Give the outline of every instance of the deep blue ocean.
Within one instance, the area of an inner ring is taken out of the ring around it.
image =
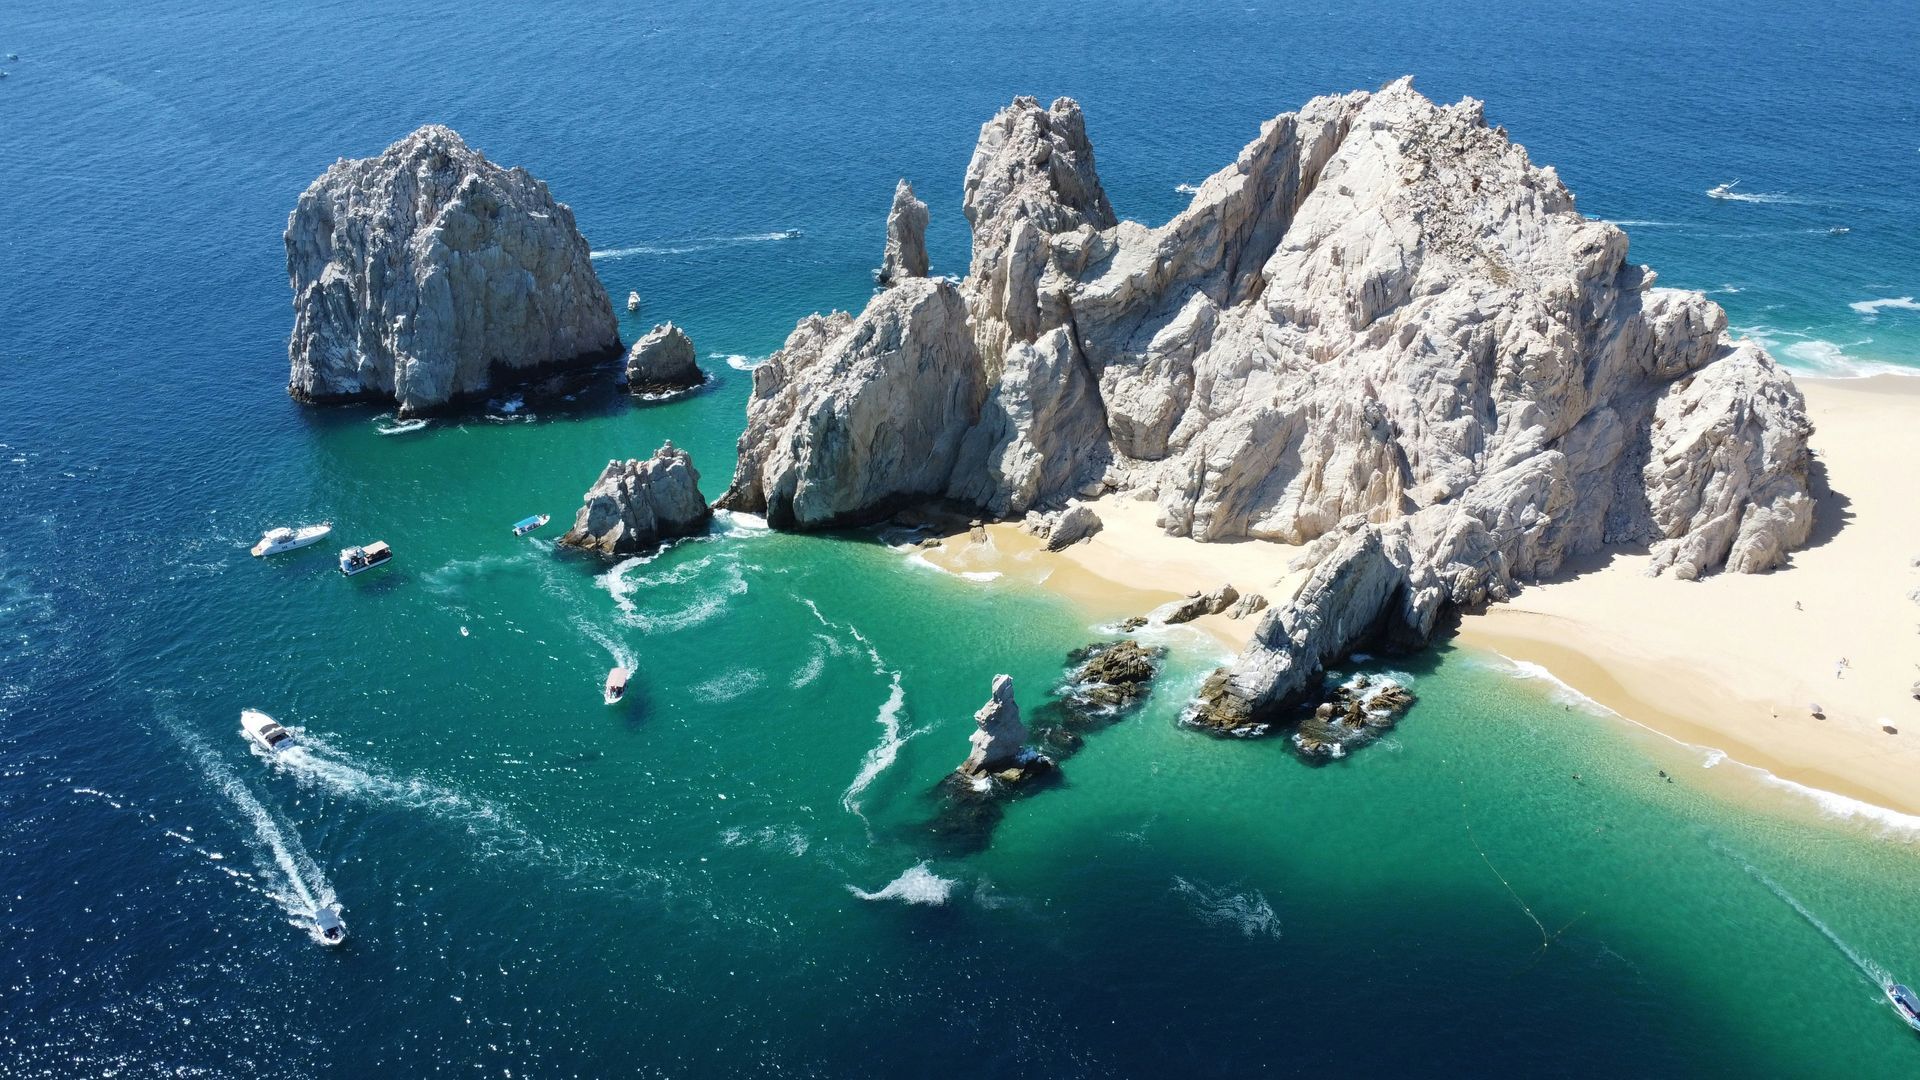
[[[505,524],[542,510],[564,523],[602,464],[674,441],[693,450],[709,498],[726,486],[752,368],[809,312],[864,304],[897,177],[930,203],[934,273],[965,272],[961,182],[980,124],[1016,94],[1080,99],[1115,211],[1157,225],[1279,111],[1409,73],[1436,100],[1473,96],[1670,284],[1705,290],[1798,372],[1920,370],[1920,6],[1864,3],[1058,4],[238,4],[13,3],[1,11],[0,157],[0,1076],[1223,1075],[1914,1076],[1920,1052],[1874,985],[1887,973],[1920,980],[1915,834],[1778,796],[1702,754],[1593,713],[1494,658],[1447,650],[1399,662],[1422,699],[1390,741],[1329,769],[1303,766],[1278,742],[1221,744],[1173,722],[1219,647],[1181,634],[1153,702],[1069,761],[1064,786],[1012,805],[989,841],[962,843],[933,828],[932,784],[957,762],[992,673],[1012,672],[1028,710],[1044,704],[1069,650],[1101,632],[1064,602],[917,566],[869,533],[794,538],[733,520],[652,560],[609,567],[507,536]],[[714,384],[670,406],[599,402],[562,416],[497,410],[399,435],[377,409],[302,409],[285,396],[290,305],[282,233],[298,193],[336,158],[372,155],[423,122],[447,122],[497,162],[526,166],[572,207],[610,293],[645,297],[625,339],[670,318],[690,330]],[[321,549],[261,562],[245,550],[265,526],[329,518],[342,541],[391,540],[396,566],[345,582]],[[298,728],[310,750],[270,769],[235,736],[249,706]],[[616,712],[597,699],[609,659],[638,662],[634,699]],[[303,929],[319,903],[340,903],[354,936],[327,950]]]

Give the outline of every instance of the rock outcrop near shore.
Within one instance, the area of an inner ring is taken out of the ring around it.
[[[777,528],[810,528],[874,518],[910,500],[942,497],[1009,519],[1095,489],[1156,501],[1163,529],[1200,540],[1268,539],[1306,545],[1311,572],[1295,596],[1274,598],[1244,654],[1209,683],[1193,719],[1224,730],[1245,730],[1316,688],[1321,670],[1366,640],[1413,648],[1429,639],[1444,608],[1493,602],[1605,545],[1648,545],[1656,567],[1684,578],[1778,566],[1812,529],[1807,421],[1799,391],[1758,345],[1729,338],[1724,311],[1700,294],[1656,287],[1653,271],[1629,262],[1626,233],[1582,216],[1552,168],[1536,167],[1472,99],[1439,107],[1402,79],[1376,92],[1323,97],[1268,122],[1234,162],[1204,182],[1187,209],[1158,229],[1116,219],[1100,183],[1079,105],[1020,98],[983,126],[963,190],[974,245],[969,276],[958,286],[914,279],[876,295],[860,315],[811,316],[756,374],[736,475],[721,505],[765,514]]]
[[[587,493],[572,527],[557,543],[612,556],[645,552],[667,540],[704,531],[712,514],[698,487],[699,476],[688,453],[667,442],[647,460],[610,461]]]
[[[337,161],[303,193],[289,219],[285,240],[296,318],[290,345],[290,395],[304,402],[393,401],[403,417],[429,412],[532,376],[615,358],[620,347],[616,317],[568,206],[555,201],[544,183],[519,168],[503,169],[489,161],[448,127],[428,124],[373,158]]]

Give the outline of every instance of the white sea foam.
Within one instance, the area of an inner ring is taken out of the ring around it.
[[[1875,299],[1851,303],[1849,307],[1856,313],[1867,316],[1873,316],[1884,310],[1920,311],[1920,303],[1912,296],[1902,296],[1904,297]]]
[[[615,601],[621,623],[650,633],[682,630],[705,623],[722,612],[733,598],[749,591],[744,569],[737,554],[725,550],[701,559],[689,561],[666,572],[637,581],[628,579],[629,572],[652,558],[626,560],[612,568],[601,580]],[[665,612],[642,611],[633,599],[640,586],[676,585],[698,582],[700,587],[689,594],[676,591],[665,594],[685,601],[678,609]]]
[[[738,371],[749,372],[754,370],[766,362],[767,356],[755,359],[742,354],[725,354],[722,358],[728,367]]]
[[[731,536],[763,536],[771,533],[765,517],[736,511],[724,510],[715,510],[714,519],[724,527],[725,534]]]
[[[638,668],[637,657],[630,648],[584,618],[577,618],[575,622],[582,632],[606,650],[616,665],[626,668],[630,673]]]
[[[765,680],[761,673],[745,669],[733,669],[711,678],[692,687],[691,692],[696,699],[705,703],[716,704],[734,700],[758,688]]]
[[[530,568],[536,557],[530,549],[512,554],[493,554],[471,559],[453,560],[422,575],[422,582],[432,591],[443,594],[459,593],[480,582],[495,575],[510,571],[516,567]]]
[[[1182,183],[1175,185],[1174,189],[1176,193],[1187,194],[1196,194],[1200,191],[1200,186],[1192,183]]]
[[[797,228],[782,231],[714,237],[702,237],[594,251],[589,253],[593,260],[613,260],[642,255],[679,255],[744,244],[777,242],[799,238],[803,234]]]
[[[720,835],[723,845],[729,847],[740,847],[755,846],[784,852],[795,857],[804,856],[810,847],[810,840],[799,828],[783,828],[772,826],[764,826],[754,829],[728,828]]]
[[[945,904],[957,884],[955,880],[940,877],[931,871],[927,862],[923,861],[909,868],[898,877],[877,891],[869,892],[850,884],[846,886],[849,892],[861,899],[868,901],[897,900],[907,904],[936,906]]]
[[[1594,219],[1604,221],[1619,227],[1684,227],[1686,223],[1656,220],[1632,219]]]
[[[1266,937],[1276,939],[1283,935],[1279,917],[1266,897],[1257,890],[1236,891],[1223,887],[1218,888],[1174,876],[1172,891],[1186,900],[1193,914],[1208,925],[1228,927],[1238,931],[1246,938]]]
[[[1762,193],[1729,191],[1717,196],[1712,197],[1724,200],[1751,203],[1773,204],[1796,203],[1801,200],[1779,193]]]
[[[377,433],[385,436],[397,435],[420,431],[428,427],[432,421],[426,418],[415,418],[396,422],[390,414],[385,414],[376,418],[375,426]]]
[[[811,684],[822,674],[829,655],[837,651],[834,640],[826,635],[815,633],[812,650],[806,663],[789,682],[789,688],[795,690],[801,689]]]
[[[855,627],[849,626],[843,629],[863,647],[876,674],[890,678],[890,689],[875,718],[883,730],[879,742],[865,754],[856,777],[843,794],[842,803],[846,810],[866,820],[858,799],[876,778],[894,763],[901,748],[914,733],[903,732],[904,690],[901,672],[889,667],[871,642]],[[827,619],[811,599],[802,597],[802,601],[828,631],[840,631],[841,627]]]

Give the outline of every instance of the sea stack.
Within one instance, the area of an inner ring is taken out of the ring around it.
[[[1317,687],[1319,672],[1367,641],[1408,648],[1426,643],[1445,608],[1505,600],[1524,582],[1610,545],[1647,545],[1656,569],[1682,577],[1769,570],[1807,540],[1812,525],[1807,420],[1800,391],[1758,343],[1729,336],[1725,312],[1699,293],[1656,287],[1652,270],[1630,262],[1625,232],[1582,215],[1554,170],[1534,165],[1472,98],[1441,107],[1400,79],[1377,91],[1322,97],[1274,118],[1163,227],[1118,221],[1102,188],[1079,105],[1020,98],[984,125],[965,178],[964,211],[974,234],[971,271],[958,287],[913,279],[876,294],[861,314],[810,318],[756,374],[735,475],[721,505],[765,512],[775,528],[813,528],[871,517],[917,499],[947,499],[1004,521],[1096,489],[1156,503],[1164,530],[1201,541],[1265,539],[1306,546],[1307,584],[1263,613],[1252,644],[1209,685],[1195,718],[1228,730],[1248,730]]]
[[[627,356],[625,372],[630,392],[642,394],[661,394],[672,393],[701,385],[706,377],[697,365],[695,347],[684,330],[669,322],[655,327],[635,343]]]
[[[977,778],[1012,770],[1018,770],[1029,754],[1025,747],[1029,734],[1014,697],[1014,685],[1010,675],[1000,674],[993,678],[990,700],[975,713],[976,730],[970,735],[971,752],[956,771],[962,777]]]
[[[646,552],[668,539],[697,534],[706,528],[712,513],[698,488],[699,476],[688,453],[667,442],[647,460],[610,461],[586,494],[573,526],[557,543],[613,556]]]
[[[874,273],[877,282],[883,289],[906,277],[924,278],[928,275],[929,261],[925,244],[925,232],[930,219],[927,204],[916,197],[911,184],[903,178],[898,183],[887,221],[886,243],[881,267]]]
[[[544,183],[519,168],[502,169],[471,148],[449,127],[428,124],[373,158],[337,161],[303,193],[289,219],[285,240],[296,318],[290,345],[290,395],[303,402],[392,401],[403,417],[431,412],[533,377],[616,358],[620,346],[615,312],[591,265],[590,250],[566,204],[556,202]]]

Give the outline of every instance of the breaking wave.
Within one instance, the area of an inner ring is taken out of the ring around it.
[[[1247,939],[1263,937],[1277,939],[1283,936],[1279,917],[1266,897],[1256,889],[1237,892],[1225,887],[1218,888],[1174,876],[1172,891],[1184,899],[1195,916],[1208,925],[1227,927],[1238,931]]]
[[[777,242],[800,238],[803,234],[798,228],[781,231],[713,237],[701,237],[593,251],[589,254],[593,260],[612,260],[645,255],[680,255],[746,244]]]
[[[383,414],[375,419],[375,428],[378,434],[385,436],[405,434],[422,430],[429,426],[431,422],[428,418],[417,418],[405,420],[395,420],[391,414]]]
[[[850,884],[846,886],[849,892],[865,901],[897,900],[906,904],[936,906],[945,904],[958,883],[954,880],[940,877],[931,871],[927,862],[923,861],[909,868],[895,879],[876,891],[869,892]]]
[[[742,354],[727,354],[722,357],[727,366],[735,370],[746,372],[750,372],[756,369],[766,362],[767,356],[755,359]]]
[[[1175,185],[1174,189],[1176,193],[1185,194],[1196,194],[1200,191],[1200,186],[1192,183],[1181,183]]]
[[[1875,299],[1850,303],[1849,308],[1860,315],[1873,316],[1884,310],[1920,311],[1920,304],[1912,295],[1903,297]]]

